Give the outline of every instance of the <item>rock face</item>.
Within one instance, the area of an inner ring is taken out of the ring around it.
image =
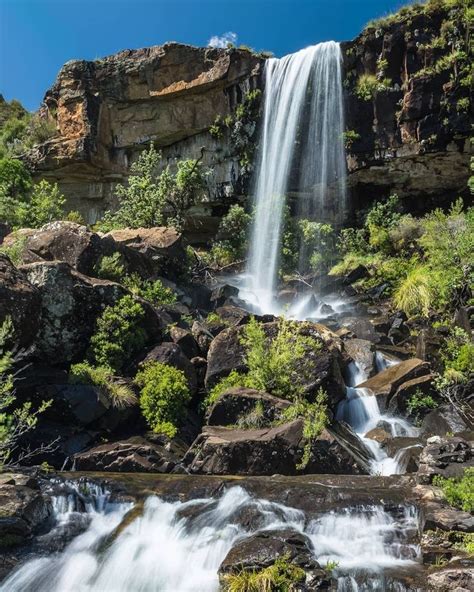
[[[461,477],[465,469],[474,466],[474,457],[473,442],[460,437],[442,438],[438,436],[434,436],[428,439],[427,446],[423,449],[419,460],[418,479],[420,483],[427,484],[431,483],[434,476],[439,475],[446,478]]]
[[[91,223],[110,205],[114,185],[126,177],[130,163],[147,142],[153,141],[162,151],[165,162],[180,158],[197,158],[205,145],[203,165],[213,167],[212,192],[215,201],[239,190],[240,165],[238,151],[232,150],[229,138],[218,141],[207,132],[219,114],[224,117],[230,114],[246,92],[256,86],[262,60],[251,52],[234,49],[199,48],[173,43],[164,45],[135,50],[126,50],[104,59],[93,61],[76,60],[68,62],[60,71],[55,84],[45,95],[43,113],[55,114],[58,136],[37,148],[30,156],[38,174],[58,181],[72,208],[80,210]],[[213,209],[219,203],[202,208],[200,223],[194,218],[194,228],[199,234],[199,226],[208,227],[213,224]],[[223,157],[222,147],[228,149]]]

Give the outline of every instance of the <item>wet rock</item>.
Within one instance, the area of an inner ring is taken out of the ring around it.
[[[153,362],[157,362],[175,367],[176,368],[184,373],[187,379],[189,387],[192,393],[195,393],[197,389],[197,380],[195,368],[182,351],[179,345],[175,343],[165,342],[150,350],[146,355],[142,363]]]
[[[3,476],[0,482],[0,548],[6,549],[24,543],[37,531],[39,527],[50,519],[52,515],[52,508],[51,501],[40,492],[38,484],[34,479],[26,478],[22,475],[8,475],[7,479]]]
[[[427,575],[427,582],[430,590],[442,592],[449,590],[455,592],[471,592],[474,588],[474,568],[467,566],[461,566],[457,567],[448,567]]]
[[[342,423],[334,422],[327,427],[318,437],[311,442],[309,460],[304,469],[305,474],[338,474],[342,475],[367,474],[369,471],[369,467],[371,458],[370,454],[350,427]]]
[[[0,253],[0,324],[7,317],[11,317],[14,327],[18,344],[23,347],[29,346],[35,338],[38,332],[41,319],[41,296],[38,288],[29,281],[25,273],[17,269],[6,255]]]
[[[395,316],[392,321],[390,328],[388,332],[388,336],[392,343],[397,344],[403,342],[406,338],[410,336],[410,328],[406,324],[407,318],[405,314],[399,311]]]
[[[290,402],[257,390],[243,387],[238,387],[229,390],[222,394],[209,410],[206,417],[208,425],[223,426],[235,425],[245,416],[254,410],[257,404],[261,404],[263,411],[263,415],[260,419],[262,425],[268,425],[275,420],[279,419],[284,409],[290,407]]]
[[[379,343],[381,341],[381,337],[374,327],[374,325],[368,320],[363,318],[357,317],[346,317],[341,320],[341,324],[348,329],[358,338],[369,341],[375,344]]]
[[[348,354],[358,365],[367,377],[371,377],[376,372],[375,363],[375,347],[372,342],[364,339],[355,338],[353,339],[349,339],[344,342],[344,349]]]
[[[357,386],[361,388],[366,388],[370,390],[379,398],[385,401],[385,405],[389,404],[391,398],[395,393],[399,386],[406,382],[415,378],[429,374],[430,370],[429,365],[421,360],[413,358],[387,368],[373,377]]]
[[[386,430],[382,427],[376,427],[365,434],[365,438],[366,437],[379,443],[383,443],[388,440],[392,438],[391,430]]]
[[[193,335],[200,349],[201,354],[206,357],[208,353],[211,343],[214,337],[207,327],[202,323],[195,320],[191,328],[192,335]]]
[[[344,284],[349,285],[355,283],[355,282],[368,276],[369,274],[368,269],[362,265],[358,265],[357,267],[344,276],[343,281]]]
[[[190,359],[200,356],[200,350],[199,346],[190,330],[185,329],[178,327],[173,326],[169,331],[172,341],[178,345],[181,349],[184,355],[189,359]]]
[[[389,457],[396,459],[404,472],[409,473],[415,473],[419,467],[419,460],[423,447],[423,442],[419,438],[403,436],[387,439],[382,444],[383,449]]]
[[[234,297],[237,297],[239,292],[237,288],[228,284],[224,284],[213,289],[210,297],[211,305],[214,309],[221,307],[228,304],[228,300]]]
[[[455,434],[470,429],[465,417],[461,416],[460,412],[448,403],[440,406],[436,409],[428,413],[423,419],[421,427],[422,433],[428,436],[434,435],[443,437],[450,433]]]
[[[75,455],[74,459],[76,470],[89,471],[132,472],[157,473],[167,473],[172,471],[180,461],[185,449],[178,444],[170,443],[164,436],[161,443],[154,443],[137,436],[126,440],[99,445],[87,451]]]
[[[426,484],[431,483],[435,475],[440,475],[443,477],[460,477],[466,468],[474,466],[474,458],[473,441],[468,441],[460,437],[442,438],[438,436],[434,436],[428,439],[427,444],[420,455],[419,466],[417,477],[419,483]]]
[[[329,589],[330,577],[319,565],[313,557],[311,541],[308,537],[288,527],[287,529],[263,531],[236,542],[219,567],[219,574],[221,581],[225,583],[226,575],[237,574],[243,571],[260,571],[274,564],[277,559],[284,557],[291,563],[305,570],[308,587],[306,587],[304,578],[299,584],[294,584],[297,590],[310,590]]]
[[[192,473],[199,473],[221,475],[231,474],[270,475],[277,473],[291,475],[296,473],[296,465],[298,461],[300,443],[302,438],[303,423],[300,419],[293,422],[272,428],[245,430],[222,427],[206,426],[193,444],[183,461]]]

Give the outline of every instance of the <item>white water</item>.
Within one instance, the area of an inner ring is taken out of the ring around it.
[[[166,503],[155,496],[147,497],[142,515],[136,517],[116,536],[104,543],[130,509],[130,504],[113,504],[101,493],[102,502],[85,506],[91,520],[88,529],[73,540],[65,550],[57,555],[31,560],[14,572],[0,587],[3,592],[217,592],[219,585],[217,572],[220,564],[235,542],[254,533],[240,525],[239,517],[244,510],[257,513],[260,530],[291,528],[308,536],[314,547],[314,557],[324,566],[329,561],[337,561],[338,590],[386,590],[379,583],[384,581],[383,569],[412,567],[419,558],[419,550],[404,541],[405,535],[417,525],[418,517],[412,508],[399,509],[396,519],[378,506],[368,506],[327,513],[319,519],[308,521],[302,511],[279,504],[251,497],[242,487],[232,487],[219,500],[201,499],[185,502]],[[54,503],[58,521],[66,521],[77,505],[64,498]]]
[[[280,254],[284,207],[288,190],[296,188],[303,197],[299,197],[298,214],[318,221],[323,214],[338,217],[345,207],[346,185],[346,166],[343,142],[344,120],[341,69],[341,50],[336,42],[325,42],[279,59],[271,59],[266,61],[263,121],[258,160],[255,173],[255,215],[250,244],[246,287],[241,297],[256,304],[261,312],[278,314],[280,307],[275,301],[275,290]]]
[[[381,413],[377,399],[369,389],[354,386],[365,381],[368,377],[356,362],[352,362],[349,367],[346,391],[346,397],[338,406],[336,417],[339,421],[344,421],[349,424],[372,454],[371,471],[374,474],[386,475],[401,474],[406,471],[408,460],[407,452],[411,446],[399,450],[394,457],[389,457],[382,447],[380,443],[365,436],[382,422],[385,429],[389,429],[392,437],[408,436],[413,437],[418,435],[418,430],[411,425],[407,420],[387,414]],[[376,358],[376,367],[380,371],[398,362],[383,356],[377,351]]]

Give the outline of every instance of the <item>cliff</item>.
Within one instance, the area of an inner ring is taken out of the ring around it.
[[[144,145],[152,141],[162,150],[163,162],[172,164],[181,158],[196,158],[203,154],[203,163],[210,168],[208,201],[191,211],[189,232],[195,241],[207,240],[213,235],[220,217],[229,204],[248,195],[251,165],[241,143],[254,149],[258,140],[258,122],[255,116],[241,137],[224,125],[219,135],[208,132],[217,119],[231,115],[252,89],[262,88],[263,58],[247,50],[199,48],[174,43],[156,47],[124,51],[102,60],[68,62],[62,69],[54,86],[46,93],[41,114],[57,120],[57,137],[37,147],[27,155],[36,176],[58,181],[72,208],[80,211],[92,223],[114,202],[113,187],[125,179],[131,162]],[[397,192],[405,201],[407,209],[418,212],[446,203],[466,192],[470,124],[468,40],[464,15],[461,8],[446,9],[445,3],[432,1],[425,5],[411,6],[388,18],[370,25],[354,41],[343,43],[346,114],[346,145],[352,211],[357,211],[375,199]]]

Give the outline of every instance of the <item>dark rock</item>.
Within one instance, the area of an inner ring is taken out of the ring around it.
[[[253,410],[258,402],[261,404],[263,409],[263,417],[261,418],[263,425],[268,425],[272,422],[280,418],[282,411],[290,405],[289,401],[283,400],[263,392],[243,387],[238,387],[229,390],[222,394],[209,410],[206,417],[208,425],[223,426],[235,425],[243,417]]]
[[[190,359],[200,356],[200,350],[199,346],[194,337],[191,331],[178,327],[171,327],[170,331],[170,335],[173,342],[177,344],[181,349],[185,356]]]
[[[388,336],[392,343],[397,344],[403,341],[410,336],[410,329],[406,323],[407,318],[405,314],[399,312],[393,319],[392,323],[388,332]]]
[[[375,364],[375,346],[371,341],[355,338],[353,339],[349,339],[344,342],[344,349],[348,354],[358,365],[367,377],[371,377],[376,371]]]
[[[197,389],[197,381],[195,368],[182,351],[179,345],[175,343],[164,342],[150,350],[146,355],[143,361],[144,363],[152,361],[172,366],[183,372],[187,379],[191,392],[195,393]]]
[[[37,336],[41,320],[41,296],[39,290],[33,284],[28,281],[26,274],[16,268],[7,256],[0,253],[0,324],[7,317],[11,317],[15,330],[15,339],[18,344],[23,347],[29,346]]]
[[[439,529],[445,531],[455,531],[467,533],[474,533],[474,516],[471,514],[458,509],[436,503],[425,502],[423,506],[423,530],[435,530]]]
[[[241,372],[246,370],[245,357],[245,349],[240,340],[241,334],[239,327],[230,327],[219,333],[212,341],[210,345],[207,358],[208,363],[205,382],[207,390],[211,388],[220,380],[229,374],[233,370]]]
[[[238,296],[239,291],[236,287],[225,284],[226,285],[219,286],[213,289],[210,297],[211,305],[215,309],[222,306],[226,305],[228,299]]]
[[[194,321],[192,326],[191,331],[200,349],[201,354],[206,357],[208,353],[210,345],[213,339],[214,338],[212,334],[204,324],[198,321]]]
[[[25,480],[23,476],[12,475],[9,479],[2,478],[0,485],[0,547],[4,549],[24,543],[37,531],[40,526],[52,517],[52,508],[51,501],[40,492],[37,483],[29,479]]]
[[[397,437],[388,439],[383,442],[382,446],[387,455],[392,458],[396,457],[402,468],[405,473],[414,473],[418,470],[419,464],[419,458],[423,448],[423,442],[418,438],[404,436],[406,437]]]
[[[419,461],[419,467],[417,477],[419,483],[426,484],[431,483],[434,476],[439,475],[446,478],[461,477],[466,469],[474,466],[474,453],[472,441],[468,441],[460,437],[442,438],[438,436],[434,436],[428,439],[426,447],[422,451]]]
[[[445,404],[430,412],[424,417],[421,425],[422,433],[426,435],[432,435],[444,437],[446,434],[451,433],[455,434],[469,429],[470,427],[465,417],[461,416],[460,412],[450,404]]]
[[[130,472],[161,473],[171,472],[179,462],[186,448],[178,444],[170,443],[164,436],[161,443],[153,443],[139,436],[123,441],[103,444],[74,456],[76,470],[91,471]]]
[[[359,280],[364,278],[369,275],[368,269],[364,265],[359,265],[345,276],[343,280],[344,284],[352,284]]]
[[[378,397],[382,398],[386,401],[385,405],[389,405],[391,397],[394,395],[399,386],[406,382],[415,378],[429,374],[430,370],[429,365],[421,360],[413,358],[387,368],[373,377],[357,386],[361,388],[365,388],[370,390]]]
[[[355,317],[346,317],[341,320],[341,324],[352,332],[357,337],[364,340],[367,340],[375,344],[379,343],[381,341],[381,337],[375,329],[373,324],[369,321],[363,318]]]

